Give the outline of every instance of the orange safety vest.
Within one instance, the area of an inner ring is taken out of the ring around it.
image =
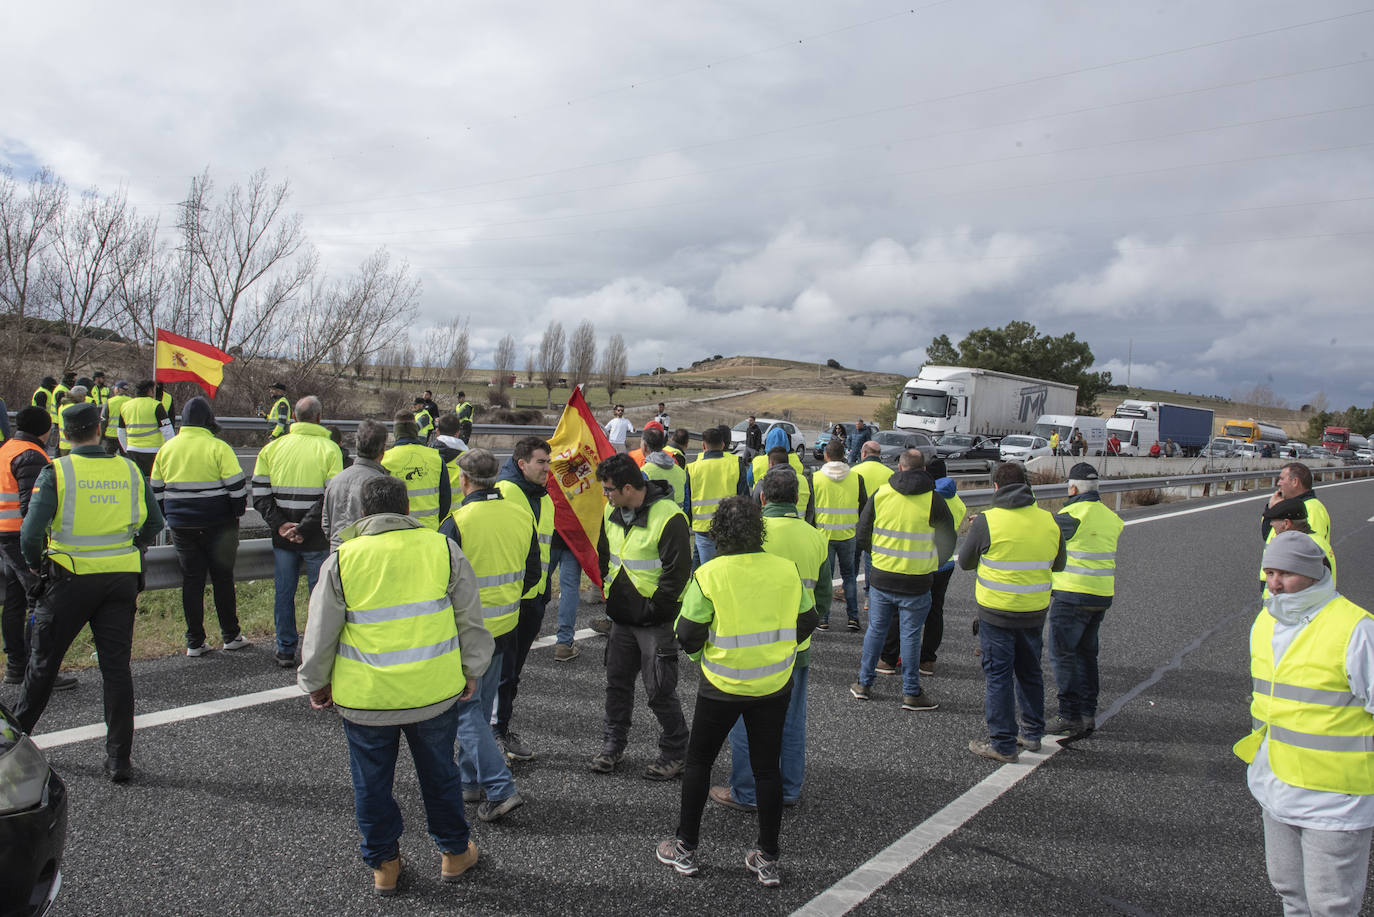
[[[21,495],[18,489],[18,483],[12,471],[12,462],[22,451],[31,450],[38,452],[46,457],[46,454],[40,445],[31,442],[12,439],[0,444],[0,532],[20,532],[22,520],[20,508]]]

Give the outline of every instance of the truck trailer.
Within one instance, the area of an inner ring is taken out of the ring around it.
[[[1040,416],[1046,414],[1074,415],[1077,398],[1076,386],[1063,383],[968,367],[927,365],[922,367],[917,377],[906,382],[899,399],[894,427],[898,429],[920,431],[934,437],[950,433],[962,433],[998,436],[1016,433],[1029,433]]]
[[[1138,438],[1140,445],[1140,454],[1145,454],[1156,440],[1163,446],[1171,440],[1184,456],[1197,456],[1211,441],[1215,415],[1212,410],[1162,402],[1133,400],[1122,401],[1107,424],[1108,430],[1115,433],[1123,444],[1123,455],[1137,452],[1127,452],[1124,445]]]

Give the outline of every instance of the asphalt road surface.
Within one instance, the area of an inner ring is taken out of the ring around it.
[[[755,835],[754,818],[709,804],[703,827],[700,878],[683,879],[655,861],[652,846],[675,828],[679,785],[645,782],[638,773],[654,759],[656,726],[641,702],[621,770],[603,777],[585,769],[600,737],[603,637],[583,637],[580,659],[556,664],[547,646],[531,653],[514,724],[539,755],[514,771],[527,805],[498,825],[475,824],[482,863],[456,886],[438,882],[438,854],[426,834],[413,769],[402,752],[396,787],[408,828],[401,844],[409,865],[399,897],[385,901],[370,897],[370,872],[359,860],[346,749],[336,713],[312,711],[265,647],[135,664],[140,724],[135,740],[136,781],[118,787],[101,778],[102,741],[58,730],[101,723],[98,674],[86,673],[77,691],[56,695],[40,727],[71,792],[71,817],[59,914],[714,914],[1166,914],[1249,915],[1281,912],[1265,876],[1260,815],[1229,746],[1248,731],[1247,629],[1258,607],[1259,500],[1248,496],[1133,511],[1122,544],[1117,600],[1102,627],[1102,724],[1092,738],[1002,767],[969,754],[967,741],[983,734],[983,684],[971,638],[972,578],[960,571],[950,587],[945,641],[929,689],[942,706],[932,713],[902,712],[898,679],[881,676],[869,703],[851,699],[861,637],[842,631],[816,635],[810,690],[807,775],[802,803],[783,817],[783,887],[758,887],[741,862]],[[1360,560],[1374,552],[1374,481],[1320,487],[1331,514],[1343,593],[1367,607],[1374,603],[1374,574]],[[184,719],[181,707],[273,690],[273,700]],[[690,717],[697,667],[684,660],[681,693]],[[578,627],[587,628],[599,609],[583,606]],[[1046,661],[1048,713],[1054,712],[1052,676]],[[716,764],[717,783],[725,780],[728,750]],[[147,716],[170,710],[166,724]]]

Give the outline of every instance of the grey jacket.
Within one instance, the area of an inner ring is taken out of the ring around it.
[[[322,527],[329,539],[330,551],[336,551],[341,543],[341,533],[363,516],[361,501],[361,491],[365,482],[372,477],[389,476],[390,472],[377,461],[359,456],[346,468],[326,484],[323,498]]]
[[[305,692],[312,692],[331,683],[334,663],[346,611],[338,564],[338,552],[333,552],[323,562],[317,586],[311,595],[306,630],[302,647],[302,663],[298,671],[298,684]],[[470,683],[487,671],[494,651],[494,640],[483,624],[480,596],[475,575],[468,560],[457,545],[449,542],[450,561],[448,597],[453,607],[460,645],[463,672]],[[345,719],[361,725],[388,726],[425,721],[446,712],[457,701],[455,697],[422,707],[397,710],[363,710],[335,705]],[[421,524],[411,517],[392,514],[377,514],[364,517],[342,533],[342,540],[379,534],[399,529],[420,528]],[[412,568],[398,572],[402,575],[413,575]]]

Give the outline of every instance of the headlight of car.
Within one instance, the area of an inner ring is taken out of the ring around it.
[[[48,775],[48,764],[39,749],[27,736],[23,736],[7,753],[0,757],[0,816],[32,808],[42,802]]]
[[[962,457],[963,453],[955,451],[946,456],[951,459],[957,459]]]

